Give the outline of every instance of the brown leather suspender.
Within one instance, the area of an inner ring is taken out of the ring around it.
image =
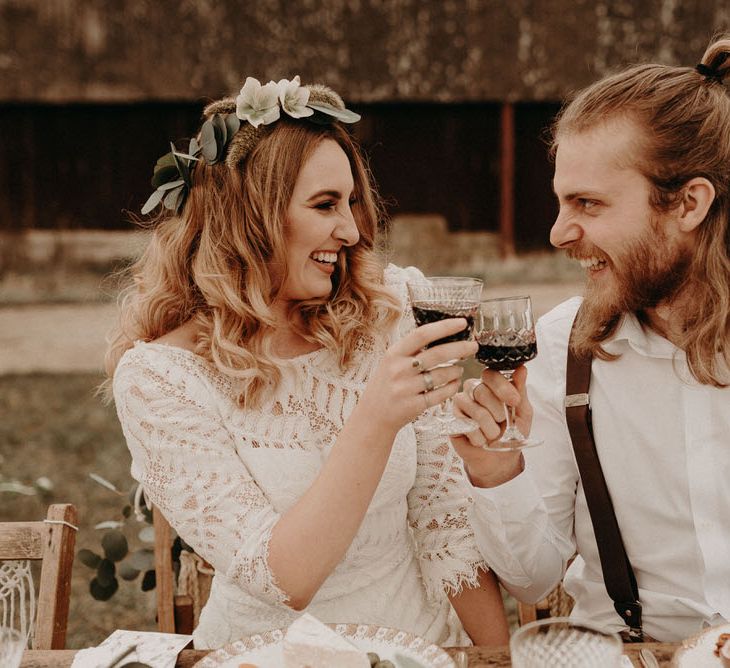
[[[642,625],[642,608],[638,598],[638,589],[634,573],[627,556],[594,442],[589,401],[589,390],[592,358],[578,359],[573,353],[569,344],[566,374],[566,389],[565,408],[566,418],[595,535],[606,588],[616,610],[628,627],[630,642],[641,642],[643,638]]]

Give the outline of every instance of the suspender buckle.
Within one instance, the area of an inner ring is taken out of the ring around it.
[[[589,405],[589,393],[580,393],[576,394],[567,395],[564,400],[564,404],[565,408],[575,407],[578,406]]]
[[[643,642],[642,613],[642,605],[638,600],[626,602],[615,601],[614,606],[618,614],[622,617],[628,628],[626,633],[628,642]]]

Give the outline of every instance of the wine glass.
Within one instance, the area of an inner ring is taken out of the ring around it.
[[[480,305],[475,335],[479,348],[476,354],[477,361],[486,367],[498,371],[511,382],[514,372],[517,368],[537,355],[537,345],[530,296],[520,296],[482,300]],[[515,407],[509,408],[504,404],[506,426],[501,438],[488,449],[499,451],[507,451],[518,450],[540,444],[541,440],[527,437],[521,433],[515,423]]]
[[[472,335],[479,306],[483,282],[479,279],[467,277],[426,277],[420,280],[407,282],[407,287],[415,320],[418,326],[449,318],[462,317],[467,320],[467,326],[464,330],[430,343],[427,348],[454,341],[469,340]],[[478,428],[478,424],[470,418],[454,416],[451,407],[451,400],[449,399],[440,404],[434,413],[446,435],[456,435],[471,432]],[[437,366],[451,366],[460,360],[455,359]]]
[[[562,617],[556,617],[528,623],[518,629],[510,638],[510,650],[512,666],[516,668],[620,668],[623,646],[618,634],[605,632],[593,624]]]

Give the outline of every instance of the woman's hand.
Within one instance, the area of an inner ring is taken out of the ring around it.
[[[452,318],[424,325],[415,329],[388,350],[367,385],[359,404],[365,410],[369,411],[372,416],[397,431],[424,411],[455,395],[464,369],[457,365],[438,368],[433,367],[458,359],[463,359],[475,355],[478,345],[472,341],[457,341],[439,345],[423,350],[428,344],[464,330],[467,325],[465,318]]]
[[[473,418],[479,425],[479,429],[465,435],[451,437],[452,446],[465,462],[465,468],[473,484],[480,487],[493,487],[513,478],[522,471],[523,461],[520,451],[510,452],[489,452],[489,446],[500,438],[504,430],[505,420],[505,406],[515,406],[516,423],[522,434],[529,434],[533,413],[532,407],[527,397],[526,386],[527,371],[524,366],[515,371],[511,383],[497,371],[484,370],[480,380],[470,379],[464,383],[464,389],[454,398],[455,412]]]

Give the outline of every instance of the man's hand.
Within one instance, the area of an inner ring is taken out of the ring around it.
[[[484,370],[480,380],[470,379],[465,381],[463,390],[454,397],[455,413],[470,417],[479,423],[479,429],[465,435],[451,437],[452,446],[465,462],[465,469],[472,483],[478,487],[493,487],[504,483],[518,475],[523,470],[524,462],[521,451],[507,452],[490,452],[489,446],[499,439],[505,429],[505,407],[515,406],[516,423],[522,434],[528,434],[531,426],[533,411],[526,394],[526,383],[527,371],[523,366],[514,372],[512,383],[496,371]]]

